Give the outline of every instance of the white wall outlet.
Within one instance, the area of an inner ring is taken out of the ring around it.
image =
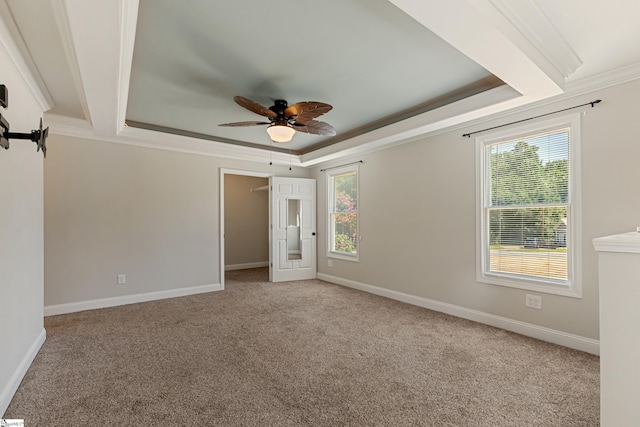
[[[117,278],[117,282],[119,285],[126,284],[126,275],[124,274],[118,274]]]
[[[333,261],[330,259],[328,259],[327,262],[328,267],[332,267],[333,265]]]
[[[528,307],[540,310],[541,308],[541,296],[526,294],[525,297],[525,306]]]

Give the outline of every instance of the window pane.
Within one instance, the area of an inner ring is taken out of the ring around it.
[[[347,259],[352,259],[357,261],[358,247],[358,167],[345,168],[340,171],[328,176],[329,192],[329,241],[328,248],[329,255],[348,255]]]
[[[489,244],[486,270],[496,273],[507,273],[538,278],[544,278],[560,280],[568,280],[568,268],[566,243],[567,223],[567,206],[554,206],[550,207],[494,209],[488,209],[488,226]]]
[[[504,142],[487,145],[485,152],[488,171],[485,192],[487,196],[487,206],[499,206],[565,203],[569,203],[569,129],[560,130]]]
[[[342,175],[338,175],[334,177],[334,186],[335,190],[334,195],[334,212],[357,212],[357,178],[356,171]]]
[[[332,251],[337,252],[356,254],[357,250],[357,213],[349,213],[345,214],[337,213],[331,215],[331,219],[334,232],[333,246]]]

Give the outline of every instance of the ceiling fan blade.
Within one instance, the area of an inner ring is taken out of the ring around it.
[[[246,121],[242,122],[236,122],[221,124],[218,126],[237,127],[247,126],[264,125],[268,125],[272,123],[270,122],[250,121]]]
[[[239,105],[255,113],[266,117],[275,118],[277,117],[277,114],[269,109],[255,102],[243,97],[239,96],[235,96],[234,101]]]
[[[304,123],[296,123],[290,126],[297,131],[311,134],[327,136],[332,136],[336,135],[336,130],[330,124],[320,121],[310,120]]]
[[[331,105],[320,102],[308,101],[306,102],[300,102],[290,106],[285,109],[284,113],[287,118],[294,118],[296,124],[304,123],[328,112],[333,108]]]

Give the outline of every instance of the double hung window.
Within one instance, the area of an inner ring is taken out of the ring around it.
[[[579,116],[574,115],[535,123],[507,131],[477,137],[477,148],[479,167],[478,273],[477,281],[538,291],[580,297],[580,287],[576,266],[579,254],[579,185]]]
[[[358,227],[359,223],[358,208],[358,177],[359,170],[357,164],[343,168],[333,169],[327,173],[328,199],[328,250],[327,256],[355,261],[358,261]]]

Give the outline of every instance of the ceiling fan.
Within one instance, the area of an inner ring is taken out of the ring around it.
[[[329,124],[325,122],[314,120],[317,117],[330,111],[333,107],[325,103],[309,101],[305,102],[300,102],[289,106],[285,100],[275,100],[274,105],[268,108],[246,98],[239,96],[235,96],[234,101],[239,105],[257,114],[267,117],[268,121],[249,121],[220,124],[220,126],[241,127],[239,126],[271,125],[267,128],[267,132],[273,142],[289,142],[293,137],[296,131],[317,135],[332,136],[336,134],[336,130]]]

